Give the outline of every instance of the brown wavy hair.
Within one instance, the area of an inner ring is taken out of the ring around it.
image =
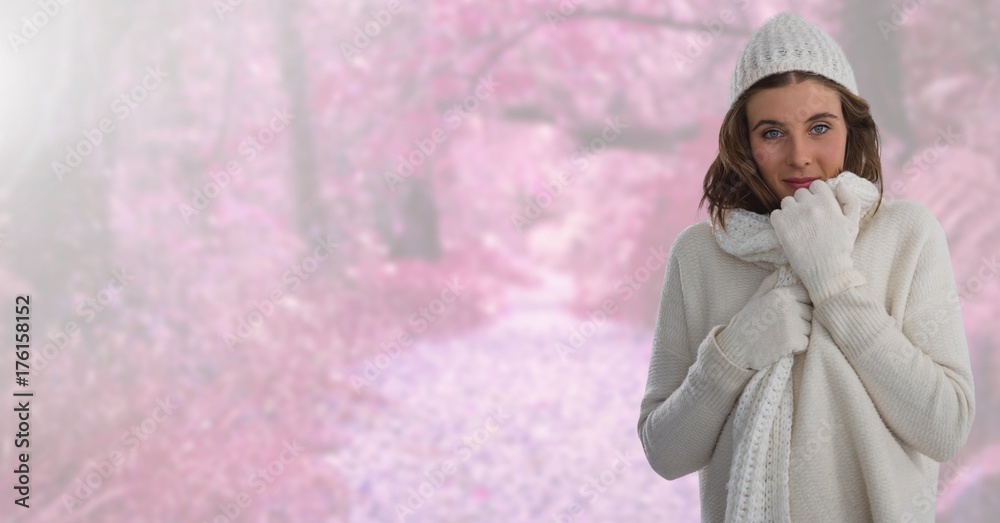
[[[814,80],[839,93],[842,111],[847,127],[845,159],[841,171],[849,171],[874,183],[879,189],[880,200],[876,212],[880,206],[883,192],[879,132],[870,112],[869,103],[839,84],[821,75],[795,70],[767,76],[750,86],[733,104],[726,114],[719,132],[719,153],[707,172],[703,184],[704,193],[698,207],[702,208],[707,200],[712,226],[721,225],[725,230],[725,217],[729,209],[740,208],[764,215],[780,207],[780,200],[763,179],[752,153],[747,118],[747,103],[754,94],[762,90]]]

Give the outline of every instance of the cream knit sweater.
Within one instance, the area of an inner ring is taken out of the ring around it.
[[[975,414],[973,381],[955,281],[944,231],[932,213],[920,203],[906,200],[884,200],[876,215],[861,226],[853,253],[854,266],[867,278],[867,284],[837,294],[813,310],[814,319],[809,350],[795,356],[792,371],[794,407],[789,474],[789,499],[792,521],[814,522],[891,521],[933,521],[939,465],[955,456],[966,441]],[[733,416],[735,403],[755,371],[733,365],[720,350],[714,336],[740,310],[771,271],[739,259],[721,250],[706,219],[681,231],[670,249],[655,331],[646,388],[640,407],[638,434],[651,467],[668,481],[699,471],[702,522],[724,522],[729,472],[733,451]]]

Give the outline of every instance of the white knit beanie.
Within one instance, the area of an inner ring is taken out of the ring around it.
[[[742,93],[760,79],[773,74],[794,70],[806,71],[822,75],[838,83],[854,94],[858,95],[854,74],[842,50],[828,33],[791,12],[783,12],[766,21],[750,38],[741,53],[732,77],[729,101],[730,108]]]

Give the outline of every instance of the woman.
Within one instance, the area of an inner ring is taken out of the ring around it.
[[[681,231],[670,249],[638,430],[649,464],[668,481],[699,471],[702,521],[934,521],[939,463],[952,459],[964,445],[975,415],[973,379],[948,247],[943,229],[927,208],[914,201],[882,199],[878,133],[866,102],[858,95],[853,73],[840,47],[824,31],[789,12],[768,20],[748,41],[731,80],[730,105],[721,129],[718,156],[706,175],[704,200],[709,202],[710,218]]]

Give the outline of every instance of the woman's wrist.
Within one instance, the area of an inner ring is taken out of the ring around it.
[[[831,297],[851,288],[867,284],[867,280],[854,266],[850,257],[828,260],[813,269],[799,276],[809,293],[814,308]]]
[[[727,325],[720,328],[716,333],[715,338],[716,344],[728,362],[737,367],[745,369],[750,369],[742,360],[739,353],[733,351],[741,351],[741,345],[733,341],[732,337],[735,333]]]

